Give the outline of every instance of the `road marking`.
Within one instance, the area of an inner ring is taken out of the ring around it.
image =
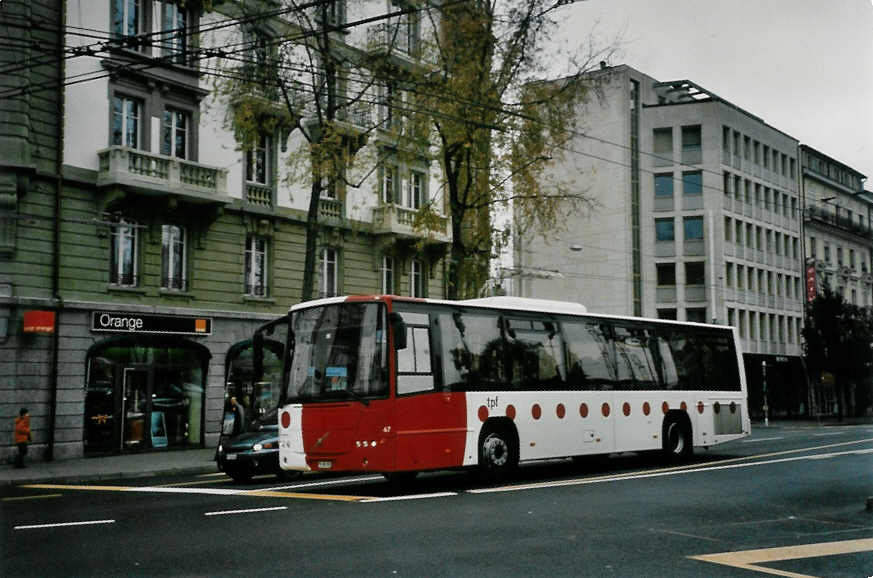
[[[786,577],[803,578],[811,578],[807,575],[761,566],[757,564],[855,553],[873,551],[873,538],[792,546],[692,556],[688,558],[696,560]]]
[[[32,484],[21,487],[41,489],[56,489],[94,491],[130,492],[151,493],[182,494],[267,497],[309,499],[335,501],[359,501],[367,498],[367,496],[356,496],[321,494],[281,492],[266,490],[246,490],[203,488],[146,487],[126,486],[103,486],[40,484]]]
[[[240,514],[264,512],[274,511],[287,510],[287,506],[278,506],[280,507],[261,508],[247,509],[224,511],[206,512],[203,516],[214,516],[227,515]]]
[[[655,532],[663,533],[702,540],[710,541],[715,542],[724,542],[724,540],[712,538],[710,537],[670,530],[654,528],[651,528],[650,531]]]
[[[401,496],[369,498],[361,500],[362,503],[398,501],[424,499],[453,496],[459,495],[455,492],[440,492],[438,493],[422,494]]]
[[[369,481],[385,480],[384,476],[380,475],[373,475],[369,476],[344,478],[339,478],[331,480],[319,482],[311,482],[265,488],[262,490],[283,490],[298,489],[341,485],[349,483]]]
[[[43,524],[27,525],[15,526],[13,530],[43,529],[47,528],[64,527],[88,525],[109,524],[115,523],[114,519],[110,520],[100,520],[59,523]]]
[[[832,432],[822,433],[812,434],[816,437],[823,437],[830,436],[843,435],[848,432],[844,432],[840,431],[842,432]]]
[[[51,498],[60,497],[63,495],[58,493],[56,494],[45,494],[29,496],[7,497],[1,499],[5,502],[12,501],[19,501],[36,499]]]
[[[716,465],[706,464],[690,468],[670,468],[640,473],[621,474],[550,482],[540,482],[497,487],[467,490],[467,493],[478,494],[506,492],[523,490],[571,486],[630,480],[635,480],[676,475],[760,466],[806,460],[831,458],[857,454],[858,450],[848,450],[841,452],[833,452],[826,454],[817,454],[743,463],[709,462]]]
[[[741,443],[753,443],[767,441],[777,440],[784,439],[784,436],[778,436],[774,437],[764,438],[752,439],[742,440]]]

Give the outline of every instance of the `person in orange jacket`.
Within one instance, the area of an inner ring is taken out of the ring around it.
[[[27,408],[22,407],[19,412],[19,417],[15,419],[14,428],[14,440],[18,447],[18,454],[15,461],[15,468],[24,468],[24,459],[27,453],[28,444],[31,440],[30,417]]]

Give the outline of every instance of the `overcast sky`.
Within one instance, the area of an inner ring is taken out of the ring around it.
[[[573,49],[593,31],[596,39],[604,44],[621,35],[620,53],[609,61],[610,65],[627,64],[661,81],[687,79],[759,117],[776,128],[867,175],[866,189],[873,192],[873,0],[587,0],[562,9],[562,39]]]

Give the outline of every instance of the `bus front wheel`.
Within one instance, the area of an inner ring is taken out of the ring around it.
[[[693,450],[693,442],[690,425],[686,416],[668,416],[663,427],[663,452],[666,459],[670,462],[678,462],[686,460],[692,456]]]

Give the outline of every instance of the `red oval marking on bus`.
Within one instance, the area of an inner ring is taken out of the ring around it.
[[[629,416],[631,412],[631,407],[629,403],[628,402],[624,402],[622,408],[623,413],[625,416]]]
[[[514,420],[516,416],[516,409],[513,404],[512,406],[511,404],[506,407],[506,415],[509,419]]]
[[[669,409],[669,405],[668,402],[664,401],[662,404],[661,408],[663,413],[665,414],[667,413]]]
[[[534,404],[532,407],[531,412],[532,416],[535,420],[539,420],[542,414],[542,412],[541,408],[539,404]]]
[[[680,403],[680,409],[684,411],[687,411],[687,405],[684,401]]]
[[[697,407],[698,413],[702,414],[704,411],[704,405],[702,401],[699,401],[697,405]]]
[[[488,409],[484,405],[479,407],[478,414],[479,419],[483,422],[487,420],[489,413]]]
[[[556,414],[559,419],[563,419],[565,417],[566,409],[565,411],[565,406],[561,403],[559,403],[556,408]]]
[[[291,421],[291,417],[289,412],[286,411],[282,413],[281,419],[282,427],[287,429],[290,425]]]
[[[608,403],[603,403],[601,408],[602,414],[604,417],[608,417],[610,414],[610,407]]]
[[[642,408],[644,415],[648,416],[650,414],[651,408],[650,404],[648,402],[644,402]]]
[[[582,403],[580,406],[579,412],[581,417],[585,419],[588,415],[588,411],[589,413],[588,407],[586,403]]]

